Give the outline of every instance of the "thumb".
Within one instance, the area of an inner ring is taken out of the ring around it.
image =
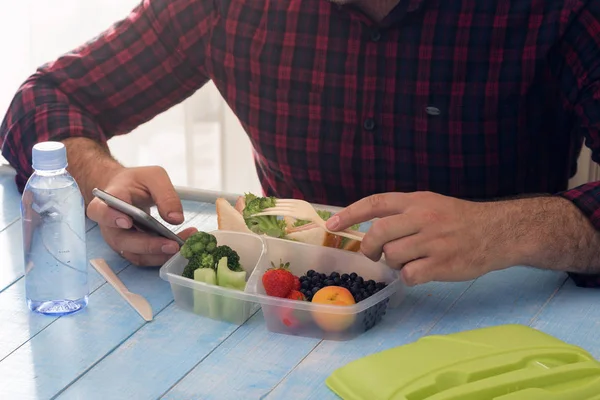
[[[166,221],[172,224],[181,224],[184,220],[183,209],[181,201],[166,171],[160,167],[147,167],[141,176],[142,182],[147,189],[155,204],[161,217]]]

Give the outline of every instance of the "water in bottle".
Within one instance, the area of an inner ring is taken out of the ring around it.
[[[34,172],[28,181],[23,193],[21,206],[25,271],[26,298],[29,307],[32,311],[56,316],[70,314],[86,307],[88,300],[88,272],[85,236],[85,203],[75,179],[66,171],[67,159],[65,146],[59,142],[42,142],[34,146],[32,156],[32,164]]]

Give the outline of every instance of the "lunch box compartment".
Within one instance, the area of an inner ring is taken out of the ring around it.
[[[240,263],[247,273],[247,283],[244,291],[227,288],[192,280],[181,276],[188,262],[179,252],[166,262],[160,270],[160,277],[170,283],[171,288],[176,305],[183,309],[208,318],[224,321],[238,325],[242,324],[260,308],[256,298],[253,294],[256,290],[256,280],[253,275],[265,252],[265,243],[256,235],[237,232],[219,231],[213,231],[209,232],[216,237],[218,245],[227,245],[236,251],[240,257]]]
[[[332,340],[349,340],[374,327],[381,321],[389,308],[397,307],[404,298],[404,286],[397,271],[390,269],[384,262],[373,262],[361,254],[348,251],[269,237],[263,237],[266,247],[266,251],[253,277],[256,281],[256,293],[260,295],[259,300],[267,326],[270,331],[291,335],[304,336]],[[368,298],[352,305],[330,305],[279,298],[266,295],[262,282],[262,276],[266,270],[281,262],[288,263],[292,273],[299,277],[311,270],[328,275],[332,272],[342,274],[355,272],[366,281],[371,279],[377,282],[385,282],[388,286]]]

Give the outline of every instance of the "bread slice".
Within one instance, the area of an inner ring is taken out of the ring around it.
[[[358,252],[360,251],[361,243],[360,241],[351,239],[352,240],[349,240],[341,247],[342,249],[354,252]]]
[[[253,233],[247,226],[241,213],[236,210],[225,198],[219,198],[215,201],[218,226],[218,230],[224,230],[248,233]]]

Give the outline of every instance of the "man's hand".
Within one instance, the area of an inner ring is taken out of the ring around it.
[[[368,258],[377,261],[385,254],[385,262],[393,268],[402,269],[402,275],[407,284],[413,285],[434,281],[461,281],[473,279],[492,271],[520,265],[577,272],[587,272],[600,266],[599,246],[600,235],[572,203],[557,197],[543,197],[491,202],[470,202],[428,192],[390,193],[373,195],[350,205],[328,221],[329,230],[342,230],[354,224],[376,219],[363,239],[361,250]]]
[[[135,265],[142,266],[160,266],[179,250],[178,244],[172,240],[143,233],[132,228],[132,222],[131,218],[109,207],[98,199],[93,199],[87,209],[87,216],[99,224],[103,237],[109,246]],[[124,168],[108,181],[103,190],[131,204],[148,211],[151,206],[156,205],[162,218],[170,224],[181,224],[184,220],[182,204],[165,170],[159,167],[141,167],[139,168]],[[181,238],[185,239],[195,232],[196,228],[189,228],[178,234]]]

